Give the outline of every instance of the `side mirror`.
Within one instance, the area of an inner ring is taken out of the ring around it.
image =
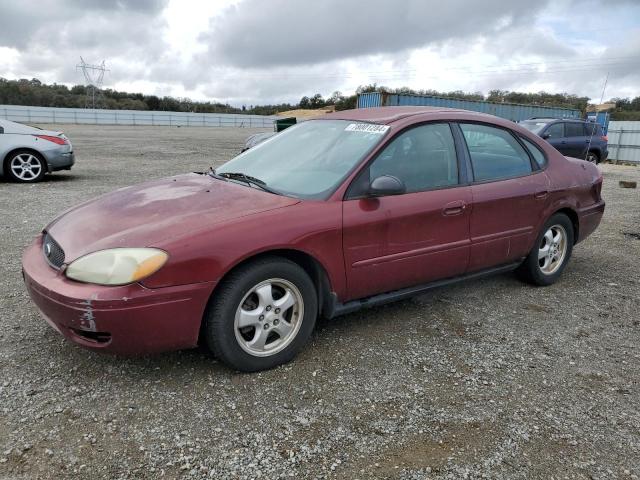
[[[542,136],[542,138],[546,140],[547,139],[551,137],[552,136],[548,133],[544,133]]]
[[[396,177],[389,175],[383,175],[376,178],[371,182],[368,192],[369,196],[375,197],[384,196],[404,194],[406,191],[406,187],[402,181]]]

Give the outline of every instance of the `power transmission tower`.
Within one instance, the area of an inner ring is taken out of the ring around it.
[[[109,71],[105,66],[105,61],[98,65],[93,65],[86,63],[82,57],[80,57],[80,62],[76,67],[76,69],[81,69],[85,78],[86,94],[85,108],[99,108],[103,102],[104,98],[101,91],[105,72]]]

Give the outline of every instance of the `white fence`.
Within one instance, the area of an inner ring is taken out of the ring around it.
[[[613,161],[620,161],[640,163],[640,121],[610,121],[608,129],[608,141],[609,159]]]
[[[276,117],[255,115],[202,113],[156,111],[118,110],[86,109],[0,105],[0,118],[23,123],[42,124],[50,123],[61,124],[130,125],[204,127],[250,127],[273,128],[273,124]]]

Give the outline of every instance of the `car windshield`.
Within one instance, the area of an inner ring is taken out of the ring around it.
[[[326,198],[359,163],[366,154],[381,141],[388,129],[385,125],[373,124],[339,120],[310,120],[291,127],[241,154],[217,169],[215,173],[220,175],[240,173],[260,180],[271,189],[285,195],[301,198],[316,199]]]
[[[519,122],[519,125],[536,134],[540,133],[544,127],[548,124],[548,122],[540,121],[526,120],[528,121],[523,121]]]

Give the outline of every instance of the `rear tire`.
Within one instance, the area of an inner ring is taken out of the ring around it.
[[[571,256],[574,242],[574,230],[572,222],[565,214],[556,213],[546,222],[537,238],[533,248],[527,257],[517,270],[518,277],[527,282],[539,286],[547,286],[556,282],[566,266]]]
[[[30,150],[19,150],[12,153],[5,159],[4,170],[9,179],[14,182],[23,183],[34,183],[42,180],[47,170],[47,165],[42,156],[37,152]]]
[[[599,156],[597,153],[598,152],[590,151],[587,153],[586,160],[587,162],[593,163],[597,165],[600,161]]]
[[[245,372],[251,372],[268,369],[289,362],[304,347],[312,333],[318,313],[318,303],[316,289],[311,279],[299,265],[287,259],[274,256],[260,259],[240,267],[231,273],[214,292],[205,315],[204,335],[207,345],[216,357],[231,368]]]

